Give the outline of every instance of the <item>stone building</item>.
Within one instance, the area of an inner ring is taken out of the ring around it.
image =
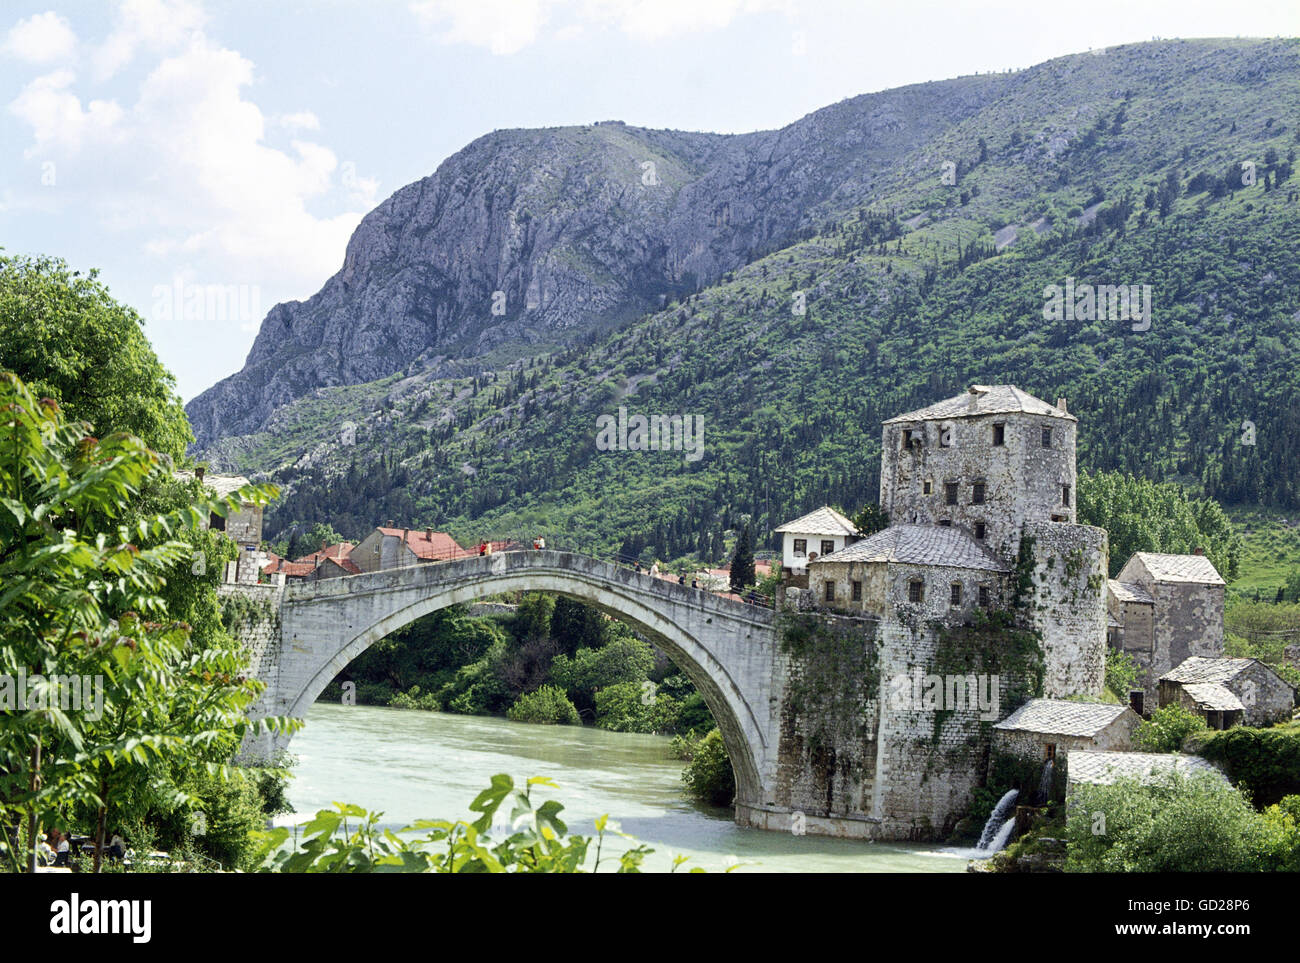
[[[227,563],[224,581],[257,584],[259,574],[266,562],[266,555],[261,549],[263,526],[263,507],[250,502],[241,502],[241,508],[224,516],[211,514],[205,527],[223,532],[240,546],[240,555],[236,561]],[[225,499],[251,483],[244,476],[208,474],[202,467],[192,471],[175,471],[174,477],[183,480],[197,479],[210,491]]]
[[[1107,617],[1104,591],[1108,540],[1102,529],[1076,524],[1076,420],[1060,399],[1055,407],[1013,386],[975,386],[961,395],[883,422],[880,504],[893,524],[880,534],[808,563],[809,593],[814,603],[880,614],[886,635],[892,620],[913,624],[917,616],[959,622],[976,606],[1001,607],[1011,601],[1017,582],[1025,583],[1033,626],[1041,635],[1045,660],[1044,695],[1100,694],[1104,681]]]
[[[1204,554],[1181,555],[1137,552],[1128,561],[1116,579],[1108,580],[1109,645],[1129,655],[1138,667],[1137,687],[1127,695],[1138,713],[1149,712],[1158,696],[1158,679],[1191,656],[1211,658],[1222,655],[1224,642],[1223,622],[1225,582]]]
[[[475,554],[461,547],[450,535],[430,529],[414,530],[408,528],[378,527],[352,550],[349,557],[360,572],[370,572],[469,556]]]
[[[1296,690],[1268,666],[1256,659],[1210,658],[1192,656],[1159,678],[1159,707],[1177,704],[1203,717],[1211,729],[1226,729],[1235,725],[1268,726],[1290,720],[1296,703]]]
[[[856,539],[856,527],[852,521],[828,506],[824,506],[775,529],[783,538],[782,565],[784,574],[797,577],[806,573],[806,566],[809,561],[838,551]]]
[[[1133,732],[1142,719],[1127,706],[1101,703],[1088,703],[1051,699],[1033,699],[994,726],[993,748],[1038,761],[1058,758],[1056,754],[1078,749],[1092,750],[1127,751],[1131,748]]]
[[[1200,756],[1171,753],[1156,753],[1079,750],[1067,751],[1065,758],[1067,777],[1066,786],[1067,804],[1075,787],[1079,785],[1111,785],[1121,778],[1133,778],[1144,784],[1156,783],[1165,773],[1176,772],[1186,776],[1194,776],[1200,773],[1209,773],[1227,783],[1227,778],[1217,766]]]

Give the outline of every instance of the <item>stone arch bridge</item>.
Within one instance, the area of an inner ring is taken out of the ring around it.
[[[719,727],[736,776],[736,821],[742,825],[793,832],[884,839],[929,838],[940,832],[958,806],[963,809],[970,778],[931,781],[929,790],[914,794],[912,733],[884,710],[884,654],[873,623],[858,621],[859,647],[879,669],[871,676],[822,669],[821,694],[807,684],[809,664],[780,644],[777,613],[581,555],[535,550],[507,552],[280,586],[222,585],[222,593],[252,598],[260,615],[246,620],[241,630],[254,675],[268,686],[251,715],[301,718],[329,683],[372,644],[406,624],[447,606],[512,591],[545,591],[584,601],[626,622],[659,646],[700,691]],[[289,745],[289,736],[278,733],[245,747],[244,758],[266,758]],[[946,784],[952,791],[935,795]]]

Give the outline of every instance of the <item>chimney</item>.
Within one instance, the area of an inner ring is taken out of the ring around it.
[[[427,541],[432,541],[433,532],[432,528],[425,528],[425,535]]]
[[[198,481],[201,483],[204,481],[205,473],[205,469],[202,465],[195,468],[195,475]]]
[[[1204,547],[1198,546],[1193,549],[1193,555],[1200,556],[1204,556],[1205,552]]]
[[[1056,408],[1062,412],[1068,414],[1067,401],[1065,397],[1058,397],[1056,404]]]
[[[322,540],[320,552],[323,554],[325,553],[328,546],[328,541]]]
[[[386,527],[390,528],[394,528],[395,523],[393,519],[389,519],[387,522],[387,526]]]

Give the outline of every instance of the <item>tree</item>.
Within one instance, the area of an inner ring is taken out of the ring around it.
[[[175,393],[175,379],[161,364],[144,335],[142,320],[134,310],[115,301],[93,271],[86,276],[70,270],[64,260],[53,258],[0,257],[0,369],[12,371],[27,383],[34,396],[54,399],[69,419],[89,421],[101,435],[120,430],[136,435],[151,449],[179,460],[193,436],[180,399]]]
[[[0,372],[0,677],[26,683],[21,702],[0,729],[0,824],[27,821],[28,869],[34,869],[37,826],[44,813],[91,807],[97,815],[97,861],[113,791],[147,779],[150,770],[180,760],[225,774],[224,762],[246,734],[267,729],[243,716],[265,686],[244,676],[244,655],[237,645],[210,645],[192,634],[192,626],[171,618],[163,597],[170,583],[202,569],[190,543],[177,534],[199,530],[210,514],[237,509],[241,500],[265,501],[275,490],[248,488],[223,501],[198,495],[180,511],[151,516],[138,513],[140,491],[162,468],[158,455],[124,432],[94,439],[86,423],[69,421],[53,398],[38,401],[15,375]],[[17,858],[5,839],[4,848],[16,869]]]
[[[757,580],[755,568],[750,523],[746,520],[737,538],[730,566],[730,587],[732,592],[741,593],[749,586],[755,584]]]
[[[888,515],[876,502],[870,502],[865,505],[853,519],[857,534],[862,537],[867,537],[888,527],[889,523]]]

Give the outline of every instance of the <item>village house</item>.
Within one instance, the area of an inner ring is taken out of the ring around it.
[[[1208,558],[1199,553],[1188,555],[1135,552],[1116,579],[1108,580],[1107,603],[1109,644],[1130,656],[1138,667],[1137,685],[1127,696],[1139,715],[1150,711],[1157,698],[1158,679],[1190,656],[1211,657],[1222,656],[1224,643],[1223,622],[1225,582]]]
[[[1159,678],[1159,707],[1177,704],[1202,717],[1211,729],[1226,729],[1235,725],[1268,726],[1290,720],[1296,701],[1296,689],[1280,677],[1272,668],[1256,659],[1194,657],[1188,659]]]
[[[1032,699],[993,727],[993,748],[1036,761],[1054,760],[1057,754],[1080,749],[1088,750],[1127,751],[1131,748],[1133,733],[1142,719],[1127,706],[1102,703],[1088,703],[1054,699]]]
[[[224,517],[215,513],[211,514],[204,528],[223,532],[240,546],[239,559],[227,563],[223,578],[225,582],[255,584],[266,560],[266,556],[261,550],[263,523],[263,507],[250,502],[243,501],[239,510],[229,512]],[[209,474],[201,467],[192,471],[184,470],[174,472],[174,478],[187,481],[196,479],[210,491],[224,499],[250,484],[249,480],[244,476]]]
[[[1208,773],[1228,784],[1228,779],[1218,767],[1202,757],[1169,753],[1098,751],[1077,749],[1066,752],[1065,762],[1067,774],[1066,787],[1067,806],[1076,785],[1111,785],[1121,778],[1133,778],[1144,784],[1155,783],[1167,773],[1176,772],[1186,776]]]
[[[857,529],[853,522],[829,506],[824,506],[773,530],[783,536],[782,562],[783,574],[789,577],[797,577],[805,574],[808,562],[841,550],[856,539]]]
[[[352,549],[349,557],[360,572],[369,572],[471,556],[477,553],[463,548],[449,535],[428,528],[421,530],[391,527],[378,527]]]

